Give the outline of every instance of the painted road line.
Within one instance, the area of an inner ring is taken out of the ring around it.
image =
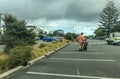
[[[104,42],[89,42],[91,43],[87,43],[90,44],[107,44]]]
[[[80,75],[79,67],[77,67],[77,75]]]
[[[115,62],[116,60],[103,59],[81,59],[69,58],[49,58],[52,60],[57,60],[70,61],[93,61],[98,62],[96,61],[103,62]]]
[[[86,76],[74,75],[61,74],[49,73],[36,72],[27,72],[27,74],[35,75],[39,75],[50,76],[63,77],[76,78],[85,78],[98,79],[120,79],[120,78],[113,78],[103,77],[91,76]]]
[[[90,50],[96,50],[97,51],[99,49],[87,49]]]
[[[85,55],[88,54],[94,54],[92,55],[97,54],[95,55],[99,54],[97,55],[104,54],[106,53],[102,52],[93,52],[95,53],[91,52],[81,52],[85,54]]]
[[[79,54],[83,53],[88,54],[106,54],[103,52],[61,52],[58,54],[73,54],[78,53]]]

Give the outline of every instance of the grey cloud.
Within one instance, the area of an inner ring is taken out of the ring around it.
[[[99,12],[103,11],[102,10],[102,9],[106,3],[106,0],[1,0],[0,3],[0,12],[6,13],[5,12],[13,14],[19,17],[19,18],[26,19],[35,19],[44,18],[48,20],[65,19],[70,19],[78,21],[95,21],[97,20],[99,16]]]

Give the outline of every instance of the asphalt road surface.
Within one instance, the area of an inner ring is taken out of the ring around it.
[[[77,43],[72,43],[68,45],[64,48],[61,49],[55,53],[51,55],[47,58],[44,58],[38,61],[33,65],[28,68],[27,68],[16,73],[11,76],[10,76],[5,79],[120,79],[120,46],[108,45],[107,45],[105,41],[95,40],[88,40],[89,44],[88,47],[88,51],[81,51],[83,52],[78,51],[79,48]]]

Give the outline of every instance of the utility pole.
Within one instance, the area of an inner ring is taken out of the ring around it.
[[[73,26],[73,34],[72,35],[74,39],[74,30],[75,26]],[[75,39],[74,40],[75,42]]]
[[[73,27],[73,35],[74,33],[74,25]]]

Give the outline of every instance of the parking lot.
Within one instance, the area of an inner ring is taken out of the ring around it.
[[[88,51],[81,51],[83,52],[78,51],[78,44],[76,43],[72,43],[61,49],[57,51],[49,56],[42,59],[38,61],[33,65],[28,68],[25,69],[20,71],[21,72],[16,72],[15,74],[11,75],[4,79],[120,79],[120,56],[119,52],[120,46],[113,46],[107,45],[102,41],[90,41],[88,47]]]

